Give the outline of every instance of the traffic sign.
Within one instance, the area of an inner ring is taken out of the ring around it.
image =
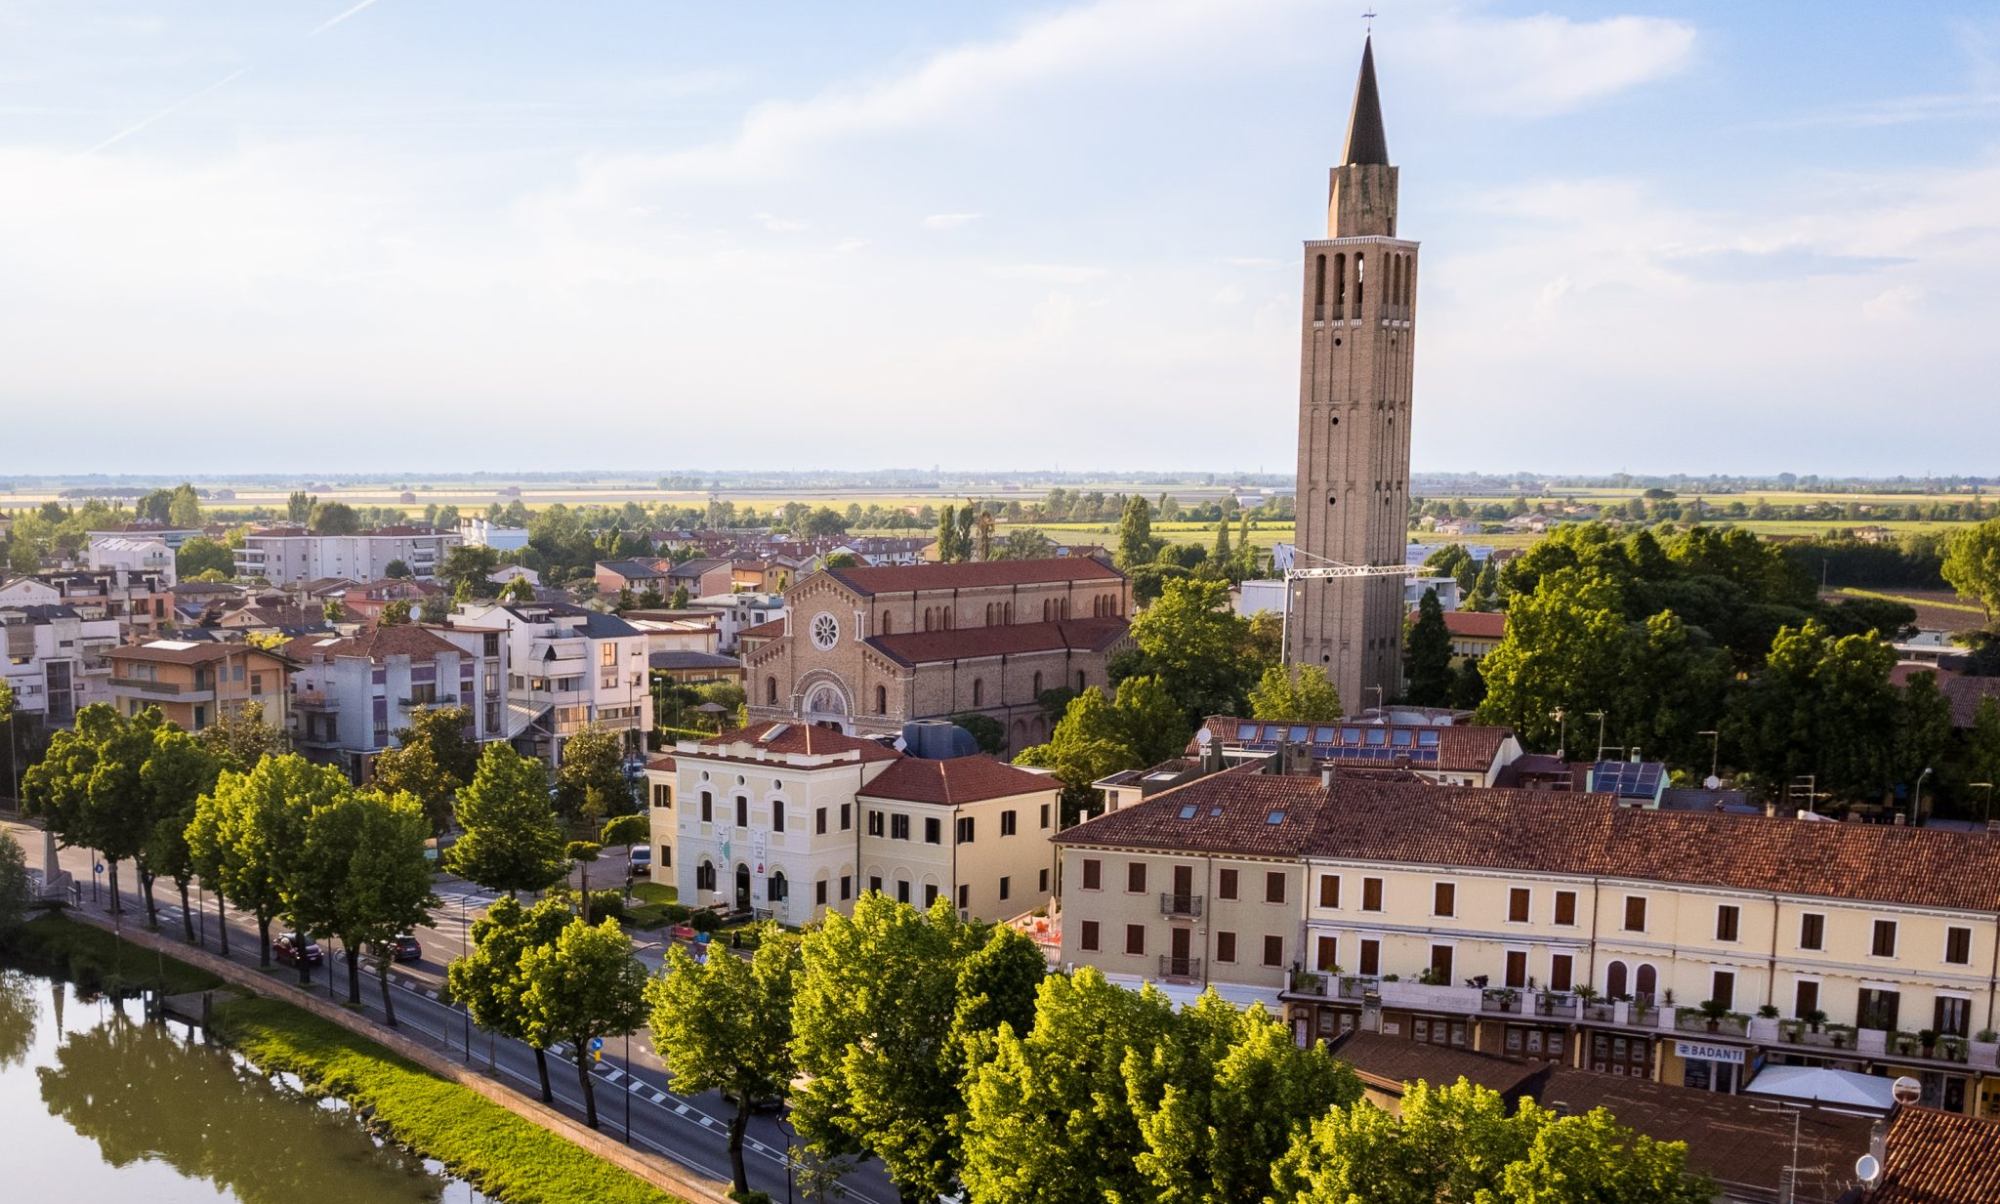
[[[594,1052],[601,1050],[603,1048],[604,1042],[601,1037],[593,1037],[589,1043],[589,1048]]]
[[[105,867],[102,862],[93,862],[92,871],[95,874],[104,872]]]

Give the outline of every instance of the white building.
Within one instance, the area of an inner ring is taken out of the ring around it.
[[[715,651],[730,655],[738,655],[738,636],[743,630],[785,617],[787,612],[784,594],[747,592],[704,596],[690,601],[690,607],[716,610],[719,614],[718,641]]]
[[[141,641],[159,634],[174,617],[174,587],[171,570],[132,570],[118,569],[49,571],[0,583],[0,606],[31,605],[63,605],[73,608],[80,617],[90,620],[114,619],[122,636]]]
[[[474,740],[494,739],[505,723],[507,641],[501,632],[402,624],[364,629],[353,635],[306,635],[288,642],[283,653],[297,663],[290,682],[292,734],[295,746],[310,759],[337,765],[358,783],[370,779],[374,756],[396,744],[395,732],[409,726],[413,712],[436,706],[465,706],[471,717]]]
[[[236,574],[248,578],[262,578],[276,584],[312,581],[323,578],[344,578],[355,581],[373,581],[390,576],[389,566],[400,560],[417,580],[432,580],[448,549],[463,542],[458,532],[425,527],[383,527],[346,535],[320,535],[298,527],[271,527],[249,533],[236,553]]]
[[[458,529],[464,543],[468,545],[489,547],[500,552],[515,551],[527,547],[530,533],[525,528],[505,527],[496,525],[484,517],[461,518]]]
[[[43,604],[0,604],[0,646],[5,648],[0,670],[13,691],[18,712],[35,716],[51,726],[68,726],[81,706],[111,701],[109,690],[110,668],[104,654],[121,642],[119,626],[114,618],[85,618],[69,605]]]
[[[169,589],[177,583],[176,563],[174,553],[163,540],[153,537],[110,535],[92,535],[88,549],[87,562],[91,570],[120,570],[130,573],[150,573]]]
[[[626,732],[628,745],[637,748],[653,724],[646,635],[619,617],[564,603],[466,603],[447,620],[452,628],[503,633],[507,646],[507,713],[503,730],[495,733],[531,753],[556,761],[563,741],[588,725]]]
[[[1060,785],[1053,778],[979,755],[937,760],[907,756],[882,743],[800,723],[765,722],[699,742],[684,742],[647,765],[656,873],[671,876],[684,903],[754,913],[794,926],[835,911],[849,914],[860,893],[872,890],[921,907],[943,895],[966,916],[992,920],[1012,919],[1050,902]]]
[[[86,537],[93,542],[101,538],[116,537],[159,540],[165,544],[169,550],[176,551],[189,539],[207,534],[202,528],[180,528],[170,527],[162,524],[135,522],[116,527],[86,531]]]

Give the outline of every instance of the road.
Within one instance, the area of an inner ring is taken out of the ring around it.
[[[714,1092],[689,1097],[672,1092],[670,1079],[643,1030],[629,1038],[608,1039],[592,1069],[601,1130],[725,1183],[731,1178],[726,1123],[734,1109]],[[441,875],[436,890],[441,901],[432,925],[415,933],[425,949],[422,961],[396,966],[391,976],[399,1030],[531,1097],[539,1090],[533,1051],[521,1042],[496,1037],[472,1025],[467,1014],[438,1000],[446,962],[461,954],[470,924],[496,896],[476,886]],[[746,1165],[751,1186],[777,1199],[788,1199],[787,1164],[788,1135],[779,1117],[762,1113],[752,1117],[746,1142]],[[558,1108],[580,1120],[583,1116],[581,1089],[570,1049],[561,1045],[549,1053],[550,1077]],[[107,915],[110,895],[100,874],[94,891],[90,850],[64,849],[58,861],[82,887],[82,909]],[[893,1204],[898,1197],[878,1162],[858,1166],[841,1184],[847,1198],[862,1204]],[[346,967],[329,944],[326,964],[314,969],[308,989],[344,999]],[[249,966],[258,962],[255,921],[230,914],[231,958]],[[22,845],[31,869],[42,866],[43,838],[38,827],[0,819],[0,827]],[[174,938],[182,932],[182,915],[171,883],[156,887],[161,933]],[[126,925],[143,926],[146,913],[129,865],[121,866]],[[216,953],[214,898],[205,894],[197,898],[197,932]],[[363,998],[366,1015],[383,1023],[379,985],[364,965]],[[665,944],[655,939],[640,942],[635,954],[656,970],[664,956]],[[273,964],[272,981],[298,987],[297,970]]]

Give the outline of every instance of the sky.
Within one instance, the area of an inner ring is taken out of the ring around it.
[[[1085,0],[1019,4],[454,0],[0,0],[0,473],[953,468],[1290,471],[1295,457],[1302,240],[1324,236],[1327,170],[1339,155],[1364,32],[1360,0]],[[1993,4],[1514,3],[1375,0],[1374,39],[1389,148],[1401,174],[1401,235],[1421,241],[1413,448],[1417,471],[1989,473],[2000,459],[2000,9]]]

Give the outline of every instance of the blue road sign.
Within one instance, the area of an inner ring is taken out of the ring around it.
[[[592,1038],[589,1043],[589,1048],[594,1052],[603,1049],[604,1042],[602,1038]]]

